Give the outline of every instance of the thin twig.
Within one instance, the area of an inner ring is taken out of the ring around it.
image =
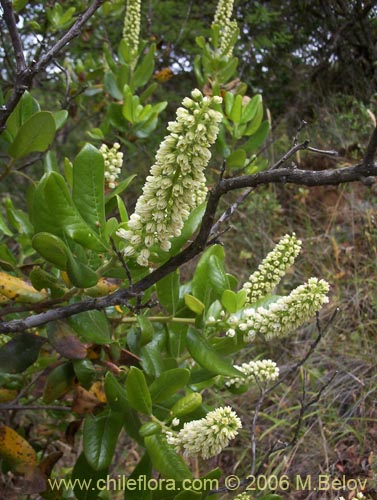
[[[0,0],[1,5],[3,9],[3,16],[8,28],[13,48],[15,55],[17,74],[19,74],[24,71],[26,67],[26,63],[23,51],[23,46],[22,41],[17,28],[15,16],[13,9],[11,0]]]
[[[25,91],[30,89],[35,76],[46,68],[51,61],[57,56],[60,51],[76,37],[80,34],[83,27],[105,0],[94,0],[88,9],[78,16],[76,21],[62,37],[38,60],[33,60],[29,66],[24,65],[23,69],[17,72],[16,78],[12,92],[4,107],[0,109],[0,132],[5,128],[5,124],[7,119],[18,103]],[[5,8],[9,9],[9,4],[12,3],[8,0],[0,0],[5,13]],[[11,31],[12,27],[8,25],[13,46],[16,41]],[[12,20],[9,17],[9,22]],[[21,64],[21,59],[18,63]]]

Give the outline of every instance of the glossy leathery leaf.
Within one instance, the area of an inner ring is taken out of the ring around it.
[[[59,320],[47,324],[47,335],[50,343],[59,354],[64,357],[70,359],[83,359],[86,357],[87,351],[86,347],[82,344],[75,333],[66,322]]]
[[[190,327],[187,334],[187,347],[193,359],[202,367],[215,374],[233,377],[244,377],[243,373],[234,368],[230,362],[226,360],[216,353],[215,349],[211,346],[205,337],[194,328]]]
[[[93,364],[89,359],[85,358],[80,360],[73,360],[73,368],[76,376],[80,384],[81,384],[88,389],[91,385],[96,375],[95,368]]]
[[[81,244],[86,248],[102,251],[104,250],[104,245],[96,234],[84,221],[74,204],[63,177],[57,172],[52,171],[45,174],[36,189],[33,201],[32,220],[36,232],[47,232],[63,238],[67,237]]]
[[[32,241],[32,245],[35,250],[46,260],[54,265],[60,269],[65,270],[67,269],[67,265],[68,257],[70,251],[66,244],[62,240],[56,236],[50,233],[45,232],[41,232],[34,235]]]
[[[252,120],[255,116],[258,109],[262,104],[262,96],[259,94],[257,94],[248,102],[246,106],[243,107],[242,112],[241,124],[246,123]]]
[[[68,392],[74,385],[75,381],[75,374],[71,363],[64,363],[54,368],[48,375],[46,379],[43,395],[43,400],[48,404],[49,404],[58,399]]]
[[[246,151],[243,149],[236,149],[227,157],[226,162],[227,167],[232,168],[240,168],[244,167],[246,159]]]
[[[190,371],[186,369],[182,368],[176,368],[162,372],[160,376],[149,386],[149,390],[153,403],[157,403],[163,401],[176,393],[181,389],[186,386],[189,380],[190,376]]]
[[[224,260],[224,250],[222,246],[218,245],[213,245],[204,252],[198,262],[192,282],[192,289],[191,294],[207,306],[211,304],[216,297],[217,292],[214,289],[212,284],[208,279],[210,272],[210,260],[211,256],[216,256],[219,260],[220,265]]]
[[[110,342],[111,338],[110,330],[108,321],[105,315],[102,311],[87,311],[75,315],[68,319],[69,324],[79,335],[84,342],[92,342],[98,344],[105,344]]]
[[[78,458],[73,468],[72,475],[72,480],[74,483],[73,489],[77,500],[98,500],[98,496],[102,489],[97,489],[101,484],[101,480],[105,482],[108,475],[108,469],[105,468],[98,471],[91,466],[85,456],[83,451]],[[91,484],[91,488],[81,488],[85,481]]]
[[[10,133],[13,138],[15,138],[19,130],[24,123],[35,114],[40,111],[40,107],[38,101],[27,91],[25,91],[17,105],[8,118],[6,125],[6,130]]]
[[[268,136],[269,131],[270,127],[268,120],[264,120],[258,129],[253,135],[247,142],[245,145],[245,150],[246,148],[249,153],[253,153],[257,151],[266,139]]]
[[[113,458],[119,434],[123,425],[123,416],[119,413],[113,412],[110,410],[96,416],[89,415],[84,419],[83,434],[83,447],[85,456],[90,466],[96,471],[108,468]]]
[[[132,366],[127,376],[126,383],[126,387],[127,395],[130,405],[135,409],[145,414],[150,415],[152,412],[152,402],[151,395],[148,388],[144,375],[142,371],[136,367]]]
[[[13,233],[9,228],[5,222],[4,218],[3,217],[2,211],[0,209],[0,234],[2,233],[6,235],[7,236],[12,236],[13,234]]]
[[[218,296],[221,296],[224,290],[230,287],[228,278],[226,273],[224,269],[223,258],[216,255],[211,255],[209,258],[209,271],[208,278],[215,291]]]
[[[106,396],[110,406],[113,411],[122,413],[129,410],[130,406],[128,401],[126,389],[119,382],[111,372],[107,372],[105,379],[105,390]]]
[[[72,198],[74,203],[82,217],[92,230],[101,234],[104,230],[105,222],[104,180],[104,159],[100,151],[90,144],[86,144],[76,157],[73,163],[73,175]]]
[[[187,307],[196,314],[199,315],[204,311],[205,307],[205,305],[198,299],[194,296],[190,294],[185,294],[184,296],[184,300]]]
[[[157,282],[156,286],[157,294],[158,299],[160,303],[168,312],[174,316],[177,310],[179,299],[179,287],[180,283],[179,276],[179,272],[180,271],[176,270]]]
[[[189,394],[188,394],[176,402],[171,409],[171,413],[173,417],[180,417],[188,414],[192,412],[198,408],[202,403],[202,397],[200,393],[194,392]]]
[[[69,278],[73,285],[79,288],[88,288],[92,287],[96,285],[99,279],[97,274],[89,267],[78,259],[74,257],[71,253],[69,253],[67,263],[67,273]]]
[[[11,373],[22,373],[37,360],[41,346],[46,342],[45,338],[35,335],[27,333],[20,333],[0,348],[0,372]]]
[[[180,456],[175,451],[173,447],[167,443],[166,436],[163,434],[155,434],[150,436],[145,437],[144,441],[150,458],[155,469],[164,477],[173,479],[176,481],[182,481],[186,479],[190,479],[192,475],[188,467]]]
[[[221,297],[221,302],[225,309],[230,313],[234,313],[240,310],[245,303],[247,298],[247,294],[246,290],[241,290],[237,293],[232,291],[233,290],[225,289]]]
[[[160,433],[162,429],[161,425],[157,422],[151,421],[145,423],[140,427],[139,432],[140,436],[143,437],[149,436],[155,434]]]
[[[8,151],[9,155],[16,160],[24,157],[33,152],[45,152],[55,137],[56,126],[53,114],[47,111],[40,111],[31,116],[19,129],[15,138]]]

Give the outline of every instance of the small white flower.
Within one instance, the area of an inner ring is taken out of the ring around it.
[[[173,427],[177,427],[180,423],[180,420],[178,418],[174,418],[172,421],[172,425]]]

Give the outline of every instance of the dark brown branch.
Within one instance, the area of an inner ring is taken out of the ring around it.
[[[232,190],[271,184],[284,184],[288,183],[306,186],[339,185],[337,184],[360,181],[364,182],[377,174],[377,167],[373,165],[367,165],[363,163],[355,166],[323,171],[308,171],[297,169],[283,168],[261,172],[253,175],[221,180],[210,192],[206,209],[198,235],[188,247],[161,266],[135,284],[131,288],[119,290],[110,295],[105,297],[89,299],[81,302],[61,307],[19,320],[14,320],[0,323],[0,333],[12,333],[43,325],[51,321],[66,318],[82,312],[96,309],[99,310],[119,304],[124,304],[128,299],[141,294],[168,274],[174,271],[204,250],[213,225],[218,204],[221,196]]]
[[[23,65],[22,69],[17,74],[13,90],[4,108],[0,110],[0,132],[5,128],[5,124],[7,119],[18,103],[25,91],[30,89],[34,78],[37,74],[44,70],[47,66],[67,44],[80,34],[81,30],[88,20],[96,11],[105,0],[94,0],[84,13],[80,14],[75,22],[69,30],[37,61],[33,61],[30,66]],[[5,17],[5,5],[12,3],[7,0],[0,0],[3,7]],[[13,45],[14,46],[15,41],[12,34],[10,25],[7,22]],[[16,63],[18,67],[19,62]],[[14,16],[12,10],[12,16]]]
[[[1,5],[3,9],[3,16],[9,31],[10,36],[15,56],[16,61],[17,75],[26,69],[26,63],[23,51],[23,47],[21,39],[17,28],[16,23],[15,15],[13,9],[11,0],[0,0]]]

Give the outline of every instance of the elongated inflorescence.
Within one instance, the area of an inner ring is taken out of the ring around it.
[[[123,153],[119,151],[120,147],[120,143],[114,143],[110,149],[106,144],[101,144],[100,151],[104,159],[105,171],[105,183],[108,187],[112,189],[116,187],[116,182],[121,172],[123,161]]]
[[[137,255],[137,262],[143,266],[147,266],[151,248],[155,243],[164,251],[169,251],[172,238],[180,235],[184,224],[191,212],[195,208],[205,200],[207,191],[204,170],[208,163],[211,156],[209,147],[215,142],[219,129],[219,124],[222,119],[222,114],[213,108],[215,104],[221,103],[221,97],[204,97],[199,90],[195,89],[191,94],[192,98],[184,98],[182,105],[176,112],[176,121],[169,123],[168,128],[170,133],[163,141],[156,155],[155,163],[151,168],[150,173],[143,188],[143,192],[137,201],[134,213],[130,217],[127,229],[120,229],[117,234],[128,242],[124,250],[125,256]]]
[[[245,378],[239,377],[233,377],[225,381],[225,386],[230,387],[235,387],[237,388],[245,385],[249,385],[257,383],[262,384],[274,381],[279,377],[279,369],[274,361],[267,359],[263,360],[251,361],[247,363],[244,363],[240,366],[236,365],[234,367],[240,371],[246,376]]]
[[[126,43],[128,49],[130,53],[130,60],[134,59],[137,55],[139,48],[140,24],[140,20],[141,0],[127,0],[126,12],[124,20],[123,31],[123,38]]]
[[[237,22],[231,19],[233,8],[234,0],[219,0],[216,10],[213,22],[213,26],[215,24],[219,26],[220,30],[220,40],[219,49],[221,54],[227,56],[231,56],[234,48],[231,42],[234,35],[238,29]]]
[[[284,236],[270,253],[265,258],[254,273],[250,275],[249,279],[243,286],[247,293],[247,303],[254,303],[268,294],[276,287],[293,263],[301,249],[301,241],[297,239],[295,233],[291,235],[288,234]]]
[[[262,334],[267,340],[285,336],[315,315],[323,305],[329,301],[327,294],[329,290],[329,284],[324,280],[320,280],[317,278],[310,278],[307,283],[299,286],[291,292],[288,296],[280,298],[266,308],[262,307],[245,309],[243,317],[238,324],[237,328],[244,333],[244,340],[248,342],[252,341],[258,333]]]
[[[238,429],[242,427],[241,421],[231,407],[227,406],[218,408],[208,413],[204,418],[185,423],[183,428],[176,434],[167,431],[167,439],[168,443],[174,446],[179,453],[182,449],[187,456],[200,455],[205,459],[218,455],[238,433]]]

